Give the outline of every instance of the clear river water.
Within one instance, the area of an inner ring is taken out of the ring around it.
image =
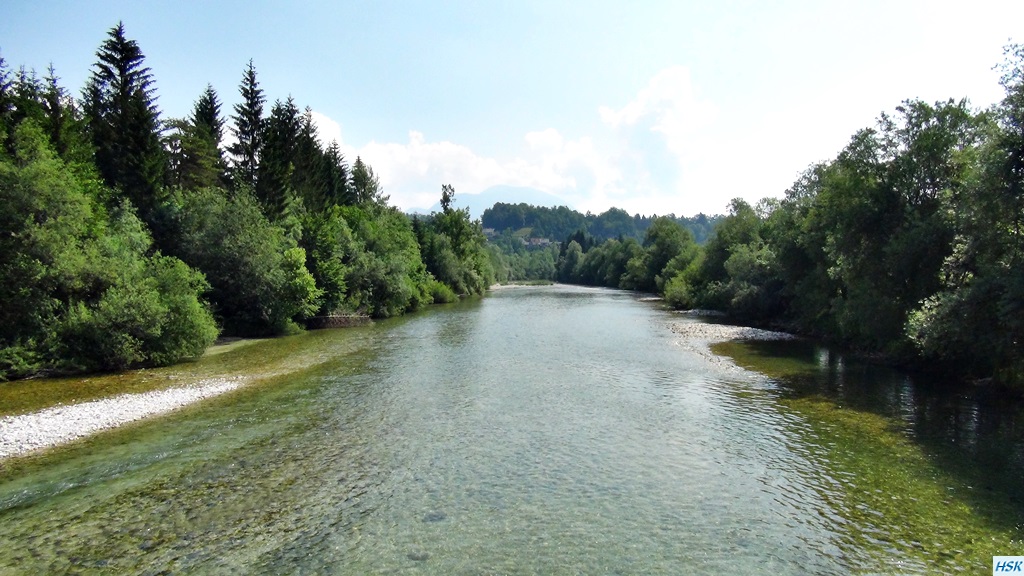
[[[625,292],[562,286],[500,289],[487,297],[358,328],[315,332],[257,343],[172,368],[131,373],[122,377],[196,379],[242,373],[261,377],[235,392],[29,458],[0,462],[0,574],[784,574],[988,574],[992,555],[1024,555],[1024,426],[1019,401],[982,387],[965,392],[852,361],[808,342],[727,344],[709,349],[670,328],[702,319],[681,317]]]

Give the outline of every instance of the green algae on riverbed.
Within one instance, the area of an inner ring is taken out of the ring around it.
[[[198,384],[208,379],[227,376],[236,377],[263,377],[267,375],[301,368],[323,360],[326,352],[315,344],[325,342],[325,335],[311,332],[294,336],[271,339],[239,340],[210,348],[201,358],[165,367],[133,370],[117,373],[47,378],[36,378],[0,383],[0,417],[24,414],[59,405],[75,404],[130,393],[140,393]]]
[[[1024,506],[1020,462],[1013,463],[1015,433],[1004,439],[997,435],[979,444],[949,441],[960,433],[935,430],[934,420],[970,419],[970,409],[955,406],[964,397],[946,389],[934,394],[913,388],[908,377],[883,367],[851,361],[807,342],[733,342],[714,344],[711,351],[732,359],[736,364],[774,378],[780,385],[778,402],[782,408],[800,416],[806,439],[818,438],[809,455],[838,485],[820,494],[841,517],[836,520],[850,527],[839,546],[845,550],[888,549],[908,563],[897,568],[941,572],[954,572],[958,566],[975,565],[980,573],[989,570],[991,556],[1024,554]],[[871,401],[867,397],[890,397],[890,402]]]

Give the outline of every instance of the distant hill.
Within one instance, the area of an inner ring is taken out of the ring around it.
[[[481,219],[484,227],[493,229],[500,234],[507,231],[511,232],[528,229],[531,237],[546,238],[553,241],[562,241],[578,230],[584,231],[599,242],[616,237],[632,238],[642,240],[647,230],[655,220],[654,216],[630,215],[622,209],[612,208],[601,214],[583,214],[565,207],[552,208],[521,203],[515,204],[500,202],[485,210]],[[708,216],[701,214],[691,217],[676,217],[673,213],[666,216],[689,230],[698,244],[704,244],[712,234],[715,226],[724,217],[719,215]]]
[[[480,219],[485,211],[497,203],[517,204],[524,203],[534,206],[550,207],[563,206],[570,206],[563,198],[534,188],[499,185],[491,187],[477,194],[459,193],[457,189],[453,208],[469,208],[471,219]],[[414,210],[411,212],[427,214],[441,211],[440,202],[428,209],[422,210]]]

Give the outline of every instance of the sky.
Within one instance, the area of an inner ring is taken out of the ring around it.
[[[41,76],[52,63],[64,86],[78,96],[109,30],[122,20],[129,38],[137,41],[154,75],[163,119],[186,116],[208,83],[219,93],[226,117],[239,100],[238,86],[250,58],[269,102],[293,96],[300,108],[311,107],[324,145],[337,139],[350,163],[358,156],[373,167],[392,203],[408,211],[437,203],[443,183],[455,186],[457,199],[499,185],[532,187],[554,195],[576,210],[600,213],[613,206],[644,215],[725,213],[731,198],[780,197],[809,165],[834,158],[855,133],[910,98],[929,101],[966,98],[979,109],[1002,99],[997,66],[1008,42],[1024,42],[1024,2],[1016,1],[699,1],[380,1],[271,2],[267,1],[87,1],[4,0],[0,22],[0,54],[11,68],[34,68]]]

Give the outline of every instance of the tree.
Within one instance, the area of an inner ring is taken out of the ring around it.
[[[468,208],[454,209],[455,189],[451,184],[444,184],[442,188],[441,202],[442,212],[433,214],[426,223],[418,227],[417,236],[423,260],[428,270],[436,279],[450,288],[457,294],[482,294],[494,280],[494,271],[491,264],[491,258],[486,249],[486,240],[479,222],[471,221]]]
[[[10,71],[4,58],[0,55],[0,132],[0,137],[3,137],[6,141],[2,143],[8,151],[13,152],[13,129],[16,123],[14,117],[16,108],[14,92],[14,82]]]
[[[645,234],[642,252],[631,259],[627,264],[626,272],[622,280],[623,286],[630,289],[653,292],[661,292],[668,278],[662,276],[668,264],[678,257],[673,273],[685,267],[695,258],[698,249],[690,232],[668,217],[662,217],[655,219]]]
[[[161,201],[165,162],[160,136],[161,127],[151,70],[144,66],[144,55],[136,42],[126,38],[123,22],[109,30],[108,37],[96,52],[97,60],[84,92],[84,110],[95,153],[96,166],[107,185],[118,191],[131,201],[142,217],[148,221]]]
[[[308,210],[322,210],[329,206],[328,199],[335,196],[336,177],[332,170],[338,167],[327,163],[336,161],[343,162],[340,158],[328,158],[320,144],[312,114],[312,109],[307,107],[300,119],[292,159],[291,188]],[[329,184],[333,189],[328,189]]]
[[[576,240],[571,240],[567,247],[564,256],[560,259],[558,267],[558,278],[561,282],[570,283],[577,282],[579,278],[579,270],[580,264],[583,258],[583,252],[580,245]]]
[[[285,102],[277,101],[273,106],[264,131],[263,145],[260,152],[257,180],[255,190],[267,216],[274,222],[285,216],[286,209],[294,200],[295,193],[291,186],[298,137],[301,126],[299,112],[293,100],[290,96]]]
[[[213,318],[200,296],[207,287],[203,276],[175,259],[149,253],[152,239],[126,199],[109,212],[97,202],[92,181],[58,158],[35,119],[22,122],[16,129],[14,159],[0,161],[0,202],[6,208],[0,216],[0,229],[7,231],[0,238],[0,379],[28,375],[41,370],[77,370],[118,369],[139,365],[165,364],[201,354],[218,334]]]
[[[372,167],[362,161],[360,157],[358,157],[353,167],[351,177],[351,183],[352,189],[356,202],[361,203],[376,203],[385,205],[390,198],[383,194],[383,190],[380,184],[379,179],[373,171]]]
[[[188,190],[193,190],[206,187],[222,187],[224,183],[225,165],[214,140],[206,129],[184,119],[171,119],[166,123],[169,129],[164,139],[168,160],[168,183],[172,186]]]
[[[263,111],[265,96],[258,83],[253,61],[250,60],[244,74],[239,89],[243,101],[234,106],[235,115],[230,116],[233,121],[232,132],[236,140],[228,149],[231,159],[231,175],[235,189],[244,188],[256,190],[258,170],[264,137],[264,125]]]
[[[1024,382],[1024,352],[1020,349],[1024,336],[1024,189],[1024,46],[1012,45],[1006,48],[1001,80],[1006,96],[994,112],[994,120],[985,126],[987,138],[978,151],[976,165],[965,186],[954,195],[957,205],[943,211],[953,216],[956,230],[951,249],[941,268],[941,289],[921,302],[919,307],[909,314],[906,333],[927,361],[978,376],[994,376],[1000,381],[1019,385]]]
[[[347,307],[377,317],[389,317],[413,310],[432,301],[429,291],[429,275],[420,257],[420,250],[410,220],[394,208],[365,203],[339,208],[361,250],[353,251],[350,260],[345,263],[349,271],[346,280],[348,291],[346,297]]]
[[[195,103],[190,121],[193,125],[204,132],[218,149],[223,138],[223,131],[226,122],[221,115],[221,104],[218,96],[212,85],[208,84],[202,95]]]
[[[209,84],[194,105],[192,114],[187,119],[173,119],[167,122],[170,131],[164,139],[168,155],[168,181],[171,185],[186,189],[195,189],[213,186],[226,187],[228,183],[227,166],[220,148],[220,144],[223,134],[224,121],[220,114],[220,104],[217,94]]]
[[[322,200],[324,207],[352,205],[356,203],[356,197],[350,179],[350,173],[349,168],[336,140],[331,142],[325,153],[325,157],[322,164],[323,174],[322,178],[323,184]]]
[[[228,197],[221,189],[208,188],[175,195],[172,200],[178,236],[174,245],[178,257],[204,273],[211,287],[209,296],[228,333],[239,335],[263,335],[288,333],[298,329],[296,322],[315,313],[321,293],[305,266],[306,258],[305,251],[286,236],[285,231],[268,220],[249,193],[236,193]]]

